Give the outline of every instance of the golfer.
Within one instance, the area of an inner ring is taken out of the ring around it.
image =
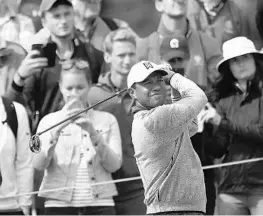
[[[133,109],[134,118],[132,128],[132,138],[135,151],[135,157],[143,182],[145,193],[145,203],[147,207],[147,214],[196,215],[201,215],[205,213],[206,201],[204,178],[200,160],[193,148],[190,138],[197,132],[197,125],[194,120],[197,115],[204,107],[207,102],[207,98],[204,92],[194,83],[188,79],[180,75],[173,72],[162,65],[157,65],[148,61],[141,61],[133,66],[127,78],[128,91],[135,102]],[[171,85],[172,90],[173,104],[164,104],[166,94],[165,81]]]

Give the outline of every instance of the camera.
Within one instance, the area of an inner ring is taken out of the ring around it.
[[[48,60],[48,66],[46,67],[53,67],[55,66],[56,58],[56,51],[57,47],[56,43],[50,42],[45,45],[43,44],[33,44],[32,46],[32,50],[37,50],[41,53],[38,55],[34,56],[34,58],[43,57],[47,58]]]

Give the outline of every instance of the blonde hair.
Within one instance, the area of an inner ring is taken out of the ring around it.
[[[106,37],[104,41],[103,47],[104,51],[104,52],[111,53],[112,51],[112,47],[114,42],[130,42],[136,46],[136,36],[130,29],[126,28],[121,28],[119,29],[118,29],[109,33]]]

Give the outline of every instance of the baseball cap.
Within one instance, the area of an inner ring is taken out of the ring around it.
[[[187,42],[185,38],[185,37],[182,36],[177,34],[176,34],[166,37],[163,38],[160,48],[160,54],[162,59],[166,61],[168,61],[173,58],[177,57],[181,57],[184,58],[189,56],[189,51]]]
[[[148,61],[141,61],[133,66],[130,71],[127,78],[127,87],[130,88],[131,88],[134,83],[142,82],[144,80],[155,71],[159,71],[163,73],[163,76],[167,75],[166,69],[164,65],[158,65],[152,62]]]
[[[57,1],[63,1],[61,0],[42,0],[39,8],[40,13],[42,13],[46,11],[49,11],[52,7]],[[69,0],[63,0],[64,2],[70,4],[68,5],[72,5],[71,1]]]

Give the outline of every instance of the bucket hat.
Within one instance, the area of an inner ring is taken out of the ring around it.
[[[217,63],[217,70],[221,73],[228,65],[228,61],[233,58],[247,54],[253,54],[262,59],[263,59],[263,54],[255,48],[255,46],[253,42],[247,38],[245,37],[236,37],[234,38],[229,40],[223,43],[223,48],[222,46],[223,52],[223,59]]]

